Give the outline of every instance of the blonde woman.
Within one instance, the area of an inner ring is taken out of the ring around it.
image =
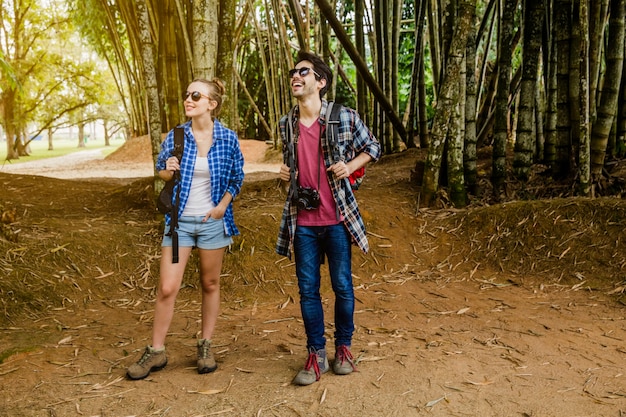
[[[187,262],[193,248],[198,248],[202,294],[202,316],[201,335],[197,343],[197,367],[200,374],[212,372],[218,368],[210,348],[220,306],[220,274],[225,250],[232,242],[232,236],[240,234],[234,222],[232,202],[239,193],[243,182],[243,158],[236,133],[225,127],[217,120],[222,104],[222,98],[225,92],[223,84],[219,79],[208,80],[195,79],[183,94],[185,113],[190,120],[183,124],[184,134],[184,151],[181,162],[172,154],[174,146],[174,130],[170,131],[162,144],[156,165],[160,177],[166,181],[172,179],[176,171],[180,171],[180,201],[178,215],[179,263],[172,263],[172,240],[169,234],[171,219],[169,213],[165,217],[165,227],[160,265],[160,276],[156,301],[151,345],[146,347],[141,358],[127,369],[127,376],[134,380],[142,379],[166,366],[165,339],[173,317],[175,301],[180,288]]]

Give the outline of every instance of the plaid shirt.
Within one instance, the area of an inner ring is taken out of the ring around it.
[[[338,142],[339,152],[346,161],[350,161],[357,155],[364,152],[371,156],[375,162],[381,157],[381,148],[379,143],[354,110],[344,107],[340,114],[340,121]],[[365,253],[370,249],[366,235],[365,226],[348,178],[338,180],[330,175],[329,182],[335,202],[354,243]],[[283,212],[276,248],[276,252],[280,255],[291,258],[297,219],[297,207],[291,203],[291,194],[288,193]],[[284,115],[279,122],[283,151],[283,162],[288,165],[289,155],[287,129],[288,116]],[[321,137],[324,162],[327,168],[334,163],[333,156],[324,134]],[[296,143],[298,135],[298,121],[299,109],[297,105],[293,110],[293,130]],[[326,126],[326,113],[328,105],[327,100],[322,100],[322,105],[319,122],[322,126]]]
[[[229,192],[234,199],[240,193],[244,177],[243,167],[244,161],[240,148],[238,138],[235,132],[223,126],[219,121],[215,120],[213,132],[213,143],[208,153],[208,163],[210,175],[212,201],[216,206],[220,202],[225,193]],[[188,199],[198,150],[191,128],[191,120],[181,125],[184,129],[184,150],[181,165],[181,180],[174,190],[180,187],[180,203],[178,213],[181,217]],[[166,160],[172,155],[174,144],[174,130],[171,130],[161,145],[161,150],[157,158],[156,167],[157,172],[166,168]],[[224,217],[225,232],[227,236],[239,235],[239,231],[235,225],[232,202],[226,210]],[[170,223],[170,213],[165,215],[166,224]]]

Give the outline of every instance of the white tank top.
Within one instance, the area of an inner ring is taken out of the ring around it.
[[[215,207],[211,199],[211,194],[210,175],[207,157],[197,157],[195,163],[193,176],[190,189],[189,196],[182,215],[185,216],[204,216],[207,212]]]

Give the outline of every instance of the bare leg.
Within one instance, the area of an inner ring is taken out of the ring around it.
[[[173,317],[174,309],[176,298],[180,288],[184,273],[192,248],[190,247],[179,247],[179,263],[172,264],[172,247],[163,247],[160,265],[160,277],[156,300],[152,338],[152,348],[159,349],[164,346],[166,336]]]
[[[200,266],[200,277],[202,288],[202,334],[201,338],[210,340],[214,331],[220,307],[220,276],[225,248],[213,250],[199,250]]]

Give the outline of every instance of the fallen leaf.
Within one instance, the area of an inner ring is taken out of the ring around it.
[[[466,380],[466,383],[473,385],[480,386],[484,386],[493,384],[496,381],[490,380],[489,381],[486,377],[485,380],[482,382],[475,382],[470,380]]]
[[[426,407],[432,407],[441,401],[447,398],[444,396],[435,400],[429,401],[426,405]]]
[[[212,389],[210,390],[198,391],[195,393],[206,395],[212,395],[220,393],[224,391],[223,389]]]

